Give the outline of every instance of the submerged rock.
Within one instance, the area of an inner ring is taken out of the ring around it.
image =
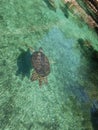
[[[74,11],[73,14],[78,16],[78,17],[82,18],[84,22],[86,22],[89,26],[93,28],[98,27],[98,19],[97,21],[98,17],[98,9],[95,8],[94,5],[90,6],[91,5],[89,1],[90,0],[85,0],[81,2],[84,2],[82,3],[78,2],[80,1],[74,0],[64,0],[65,5],[66,4],[69,3],[70,4],[69,9]],[[85,4],[87,8],[85,11],[85,8],[83,7],[83,3]],[[92,13],[94,14],[91,14],[91,12],[92,10],[93,12]]]
[[[94,129],[95,130],[97,130],[98,128],[98,101],[94,101],[93,104],[91,111],[91,117],[92,125]]]

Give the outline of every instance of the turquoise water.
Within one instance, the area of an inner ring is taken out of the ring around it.
[[[98,99],[97,87],[98,81],[98,66],[96,62],[91,58],[92,52],[88,47],[78,42],[88,40],[95,50],[98,50],[98,39],[97,34],[82,21],[71,12],[72,11],[67,10],[68,16],[67,18],[62,11],[59,6],[62,3],[58,0],[56,0],[56,10],[44,1],[36,0],[31,1],[21,0],[15,0],[17,1],[9,0],[0,1],[0,55],[0,93],[0,130],[93,130],[91,120],[90,110],[92,106],[93,101]],[[30,64],[30,56],[28,48],[25,44],[34,48],[34,50],[38,50],[40,46],[43,48],[44,52],[49,59],[51,67],[51,72],[48,77],[48,85],[43,84],[41,88],[39,86],[38,81],[31,82],[30,78],[33,70]]]

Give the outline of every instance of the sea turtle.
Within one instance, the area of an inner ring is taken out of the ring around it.
[[[39,86],[41,86],[43,81],[46,83],[47,83],[47,77],[50,72],[50,65],[49,61],[47,57],[43,52],[43,50],[40,46],[39,51],[37,51],[33,52],[31,60],[32,65],[34,69],[33,73],[32,74],[31,80],[33,81],[38,80],[39,82]]]

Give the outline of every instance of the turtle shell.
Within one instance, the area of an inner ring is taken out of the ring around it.
[[[32,58],[32,63],[33,67],[38,74],[43,77],[47,76],[50,72],[50,64],[48,59],[43,52],[41,52],[37,51],[33,53]],[[40,54],[40,55],[39,56],[39,54]]]

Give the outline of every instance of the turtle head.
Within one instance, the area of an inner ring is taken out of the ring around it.
[[[41,52],[38,52],[38,57],[41,57]]]
[[[43,52],[43,50],[41,46],[39,49],[39,52]]]

